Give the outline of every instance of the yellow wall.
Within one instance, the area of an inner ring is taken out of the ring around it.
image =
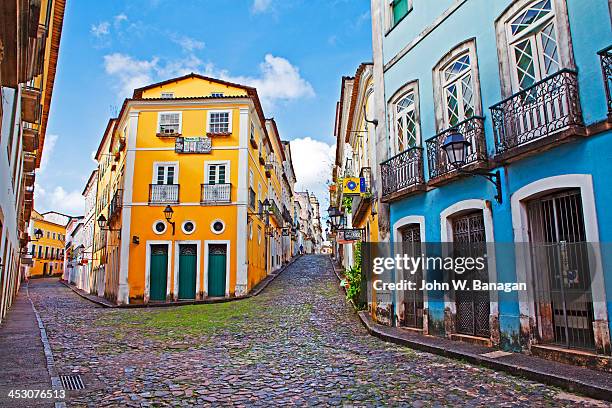
[[[44,265],[47,264],[46,271],[46,276],[51,274],[55,276],[63,274],[63,258],[58,258],[56,255],[54,259],[49,259],[52,247],[55,255],[59,249],[60,255],[64,249],[64,239],[66,231],[65,227],[60,225],[49,222],[42,219],[37,219],[33,218],[33,232],[40,228],[43,232],[43,237],[37,241],[32,241],[32,245],[35,245],[35,250],[33,255],[34,265],[28,269],[31,277],[43,277]],[[49,248],[49,255],[45,260],[45,248]],[[38,256],[39,251],[42,245],[41,257]],[[52,233],[57,234],[54,240]]]

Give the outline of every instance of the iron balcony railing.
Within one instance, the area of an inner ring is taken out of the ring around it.
[[[122,206],[123,193],[123,189],[118,189],[114,194],[111,200],[109,208],[109,215],[111,218],[118,215],[120,213]]]
[[[231,202],[231,183],[226,183],[222,184],[201,184],[201,204],[208,204],[227,203]]]
[[[270,210],[271,214],[275,219],[278,224],[282,224],[283,220],[281,212],[274,199],[269,199],[270,206]]]
[[[607,101],[608,117],[612,119],[612,45],[598,52],[600,59],[602,70]]]
[[[577,71],[562,69],[556,73],[509,97],[491,107],[496,150],[496,154],[501,154],[513,149],[527,144],[573,126],[583,126],[583,121],[579,95]]]
[[[434,179],[454,171],[455,167],[449,162],[446,153],[443,151],[442,146],[448,135],[455,132],[461,133],[466,141],[470,143],[465,159],[465,165],[486,161],[487,155],[484,126],[484,117],[478,116],[474,116],[460,122],[456,125],[441,132],[426,141],[429,172],[429,178]]]
[[[150,204],[179,203],[179,184],[150,184],[149,201]]]
[[[384,196],[407,189],[414,186],[419,185],[424,183],[423,171],[422,154],[423,149],[420,147],[413,147],[398,154],[385,161],[380,164],[381,168],[382,194]]]

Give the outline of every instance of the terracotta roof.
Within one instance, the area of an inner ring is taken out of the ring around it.
[[[346,131],[345,142],[348,143],[350,139],[351,128],[351,124],[353,120],[355,114],[355,110],[359,93],[359,88],[361,79],[366,67],[374,64],[371,63],[361,63],[358,68],[355,75],[354,80],[349,111],[349,114],[347,122],[348,126]]]
[[[111,129],[111,128],[117,120],[117,118],[113,118],[109,119],[105,130],[102,138],[99,145],[96,153],[95,158],[98,159],[102,152],[102,148]]]
[[[235,87],[242,89],[254,89],[254,88],[243,85],[222,80],[198,74],[192,72],[192,73],[182,76],[173,78],[135,89],[133,93],[133,98],[136,99],[142,98],[142,93],[146,90],[152,89],[157,87],[176,82],[186,79],[191,78],[196,78],[205,80],[228,86]]]
[[[53,7],[52,26],[50,46],[49,61],[45,87],[44,104],[41,119],[41,125],[39,135],[39,153],[36,158],[36,166],[39,167],[42,159],[42,154],[47,126],[51,101],[56,73],[59,50],[62,31],[65,8],[65,0],[55,0]]]

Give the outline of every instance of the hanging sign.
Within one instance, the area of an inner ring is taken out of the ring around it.
[[[357,241],[361,241],[362,239],[363,229],[343,229],[337,231],[337,238],[336,240],[338,244],[349,244],[353,243]]]
[[[360,193],[360,179],[355,177],[347,177],[343,179],[343,194],[346,195],[359,195]]]

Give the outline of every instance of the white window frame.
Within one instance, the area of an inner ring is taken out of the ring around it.
[[[206,161],[204,164],[204,183],[209,185],[209,170],[210,166],[214,166],[223,165],[225,166],[225,184],[231,183],[230,172],[230,163],[229,159],[224,161]],[[218,179],[218,172],[216,172],[216,176]],[[218,184],[216,180],[214,184]]]
[[[447,103],[445,89],[447,82],[444,78],[444,71],[453,63],[458,59],[469,54],[470,62],[470,71],[472,79],[473,105],[474,112],[473,116],[482,116],[482,105],[478,64],[476,49],[476,42],[475,38],[471,38],[457,45],[441,58],[435,66],[433,70],[433,81],[437,132],[440,132],[450,127],[450,123],[448,120]],[[460,118],[461,121],[469,118]],[[461,99],[460,104],[464,103]]]
[[[179,121],[178,130],[177,134],[182,134],[182,112],[180,111],[160,111],[159,113],[158,111],[157,122],[157,126],[156,130],[158,134],[161,134],[161,127],[160,129],[161,123],[161,116],[167,114],[178,114],[179,116]]]
[[[503,98],[511,96],[516,90],[517,83],[515,77],[514,58],[512,54],[512,41],[508,34],[508,26],[512,20],[525,10],[539,0],[514,0],[506,9],[495,21],[499,66],[502,94]],[[554,21],[560,69],[576,69],[573,53],[573,49],[570,30],[567,6],[566,0],[551,0],[551,4],[554,14],[552,21]]]
[[[385,12],[385,35],[390,34],[388,33],[394,29],[400,23],[394,24],[393,17],[393,6],[394,0],[386,0],[386,4],[384,14]],[[413,0],[407,0],[408,4],[407,5],[407,13],[402,19],[406,18],[413,10]]]
[[[411,93],[414,93],[414,107],[416,126],[416,142],[415,146],[421,146],[420,112],[419,107],[419,90],[418,81],[412,81],[405,84],[399,89],[396,92],[389,100],[388,106],[391,118],[390,118],[392,129],[392,138],[391,145],[393,149],[393,154],[395,155],[400,153],[397,141],[398,134],[396,106],[404,97]],[[405,145],[403,151],[407,149],[406,139],[404,142]]]
[[[178,183],[179,177],[179,163],[177,162],[154,162],[153,165],[152,183],[150,184],[157,184],[157,178],[158,168],[164,166],[164,167],[168,167],[173,166],[174,168],[174,181],[176,181],[172,184],[180,184]],[[167,180],[167,173],[166,175],[166,182]]]
[[[224,97],[224,93],[222,92],[211,92],[210,96],[213,97]]]
[[[212,133],[211,130],[211,118],[212,114],[218,114],[227,113],[228,115],[228,133],[232,133],[232,110],[209,110],[207,113],[207,133]]]
[[[174,92],[161,92],[160,98],[161,97],[163,99],[173,99],[174,97]]]

